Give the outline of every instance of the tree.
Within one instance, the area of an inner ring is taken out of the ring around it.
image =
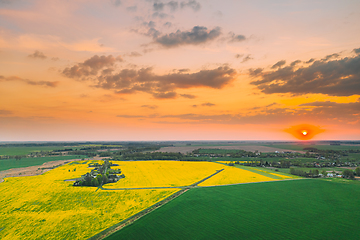
[[[359,176],[360,176],[360,167],[357,167],[355,170],[356,175]]]
[[[93,178],[92,181],[92,186],[96,186],[95,187],[100,185],[97,178]]]
[[[98,181],[99,185],[102,185],[103,183],[103,178],[102,174],[98,174],[96,177],[96,178]]]
[[[343,176],[348,179],[354,179],[354,172],[353,171],[349,169],[345,169],[344,171],[343,169]]]
[[[325,178],[327,175],[327,174],[326,170],[324,170],[323,169],[322,174]]]

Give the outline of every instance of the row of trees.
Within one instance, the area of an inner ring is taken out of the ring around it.
[[[355,179],[355,175],[358,176],[360,176],[360,167],[358,167],[354,170],[356,171],[350,170],[352,169],[347,169],[343,170],[342,176],[343,174],[344,178],[351,179]]]
[[[312,169],[308,171],[308,172],[301,169],[295,168],[290,168],[290,174],[291,174],[304,177],[309,177],[313,178],[315,177],[319,177],[319,170],[317,169]]]

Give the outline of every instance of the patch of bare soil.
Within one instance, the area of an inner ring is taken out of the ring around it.
[[[159,150],[155,151],[158,152],[179,152],[184,154],[192,152],[192,151],[200,148],[209,149],[228,149],[243,150],[248,151],[255,152],[256,150],[260,152],[276,152],[274,151],[283,152],[289,151],[294,152],[305,153],[305,151],[299,151],[282,149],[273,147],[261,146],[251,145],[247,145],[249,146],[207,146],[199,147],[194,146],[176,147],[164,147]]]
[[[40,175],[52,169],[54,166],[63,165],[72,161],[79,160],[81,159],[75,159],[73,160],[60,160],[47,162],[41,165],[22,168],[16,168],[3,171],[0,171],[0,183],[4,181],[4,179],[2,178],[13,177],[31,176]]]

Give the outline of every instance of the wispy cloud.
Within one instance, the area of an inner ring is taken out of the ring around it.
[[[29,58],[47,59],[45,58],[47,58],[44,53],[37,50],[32,54],[28,55]]]
[[[12,76],[8,77],[0,76],[0,82],[3,81],[20,81],[30,85],[39,86],[54,87],[58,87],[56,86],[60,83],[57,81],[35,81],[18,77],[16,76]]]
[[[195,26],[189,31],[183,31],[179,30],[173,33],[163,35],[159,35],[159,32],[155,31],[153,33],[154,42],[162,46],[167,48],[176,47],[183,45],[197,45],[205,43],[211,41],[215,39],[221,35],[221,31],[220,27],[216,27],[209,31],[206,27],[200,26]]]

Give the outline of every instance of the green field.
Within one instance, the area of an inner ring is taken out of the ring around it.
[[[14,156],[17,155],[26,155],[34,152],[47,151],[58,150],[65,149],[65,147],[63,146],[37,146],[25,147],[21,146],[17,147],[10,146],[12,147],[0,146],[0,155]]]
[[[14,168],[19,168],[33,166],[41,165],[46,162],[60,160],[76,159],[80,159],[84,157],[85,156],[58,156],[54,157],[46,157],[26,158],[22,158],[21,160],[9,159],[1,159],[0,162],[0,171],[2,171]]]
[[[360,185],[344,180],[337,180],[306,179],[302,180],[286,181],[203,188],[194,188],[160,208],[138,220],[132,224],[105,239],[116,239],[359,239],[360,215],[360,207],[358,203],[360,196]]]

